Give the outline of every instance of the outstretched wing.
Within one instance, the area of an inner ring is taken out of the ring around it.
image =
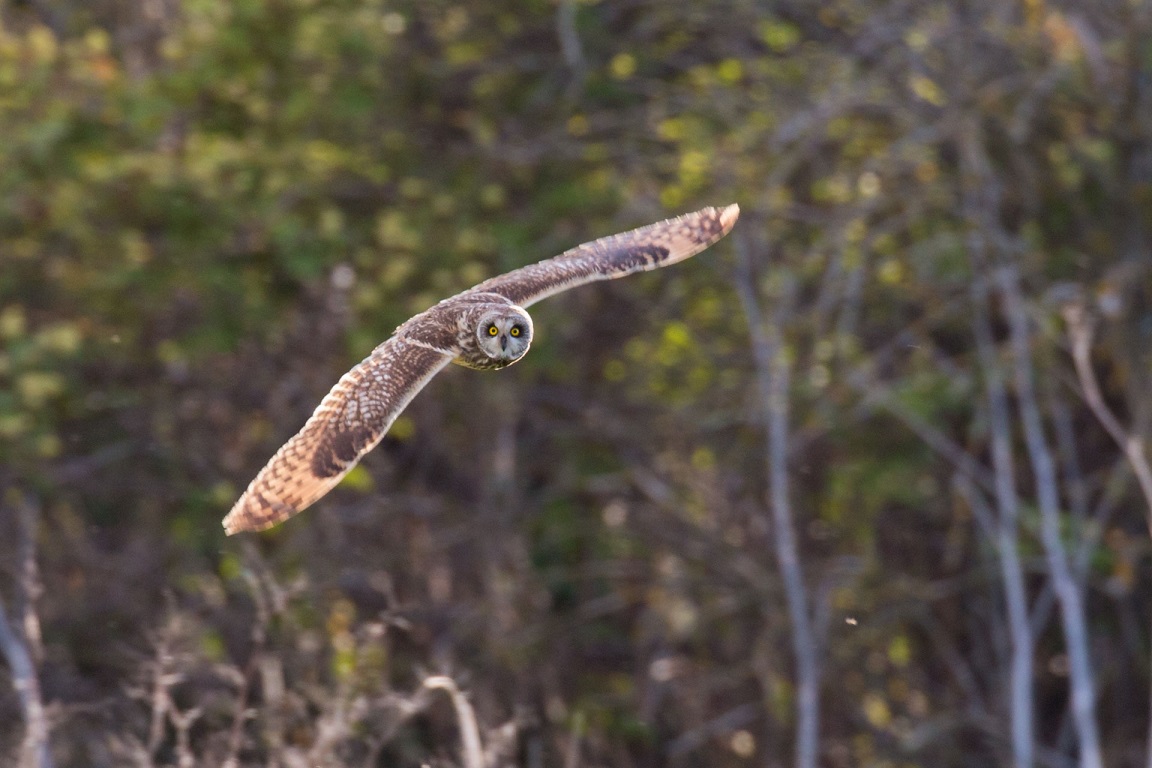
[[[476,286],[472,291],[495,293],[506,297],[522,308],[551,295],[588,282],[617,278],[640,271],[647,271],[677,263],[702,251],[726,235],[732,228],[739,216],[739,205],[733,204],[721,209],[711,207],[626,232],[602,238],[576,247],[560,255],[488,280]]]
[[[377,445],[398,415],[431,378],[453,359],[457,350],[443,350],[394,336],[380,346],[368,357],[343,376],[324,399],[299,433],[282,446],[259,473],[222,522],[228,535],[243,531],[259,531],[274,526],[303,510],[328,492],[351,470],[363,455]]]

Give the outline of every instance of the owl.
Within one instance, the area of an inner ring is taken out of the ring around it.
[[[674,264],[695,255],[725,236],[738,220],[739,208],[735,204],[722,208],[708,208],[580,245],[562,254],[491,279],[439,303],[400,325],[393,334],[337,382],[299,432],[282,446],[256,476],[222,522],[227,533],[264,530],[288,519],[326,495],[382,438],[398,415],[435,374],[452,362],[476,370],[497,370],[511,365],[526,355],[534,336],[533,322],[525,308],[548,296],[588,282],[617,278]]]

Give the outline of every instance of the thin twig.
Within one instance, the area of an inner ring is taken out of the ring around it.
[[[1090,357],[1095,323],[1082,304],[1069,302],[1061,309],[1067,326],[1073,359],[1085,401],[1093,413],[1109,435],[1123,451],[1136,477],[1145,501],[1145,520],[1152,536],[1152,470],[1145,454],[1144,443],[1140,436],[1126,431],[1104,400],[1098,380],[1092,367]]]
[[[461,692],[453,679],[447,676],[441,675],[428,677],[424,682],[424,688],[445,690],[450,696],[456,712],[464,755],[464,768],[484,768],[483,751],[474,711],[466,696]]]
[[[258,571],[264,571],[261,557],[250,540],[245,542],[243,550],[244,566],[241,572],[250,589],[256,613],[251,629],[252,648],[247,662],[242,670],[238,670],[239,692],[228,741],[229,745],[228,756],[223,764],[228,768],[239,766],[239,754],[243,744],[244,724],[255,715],[249,706],[251,691],[256,675],[263,670],[261,665],[266,651],[267,633],[275,607],[275,596],[267,595]],[[271,716],[267,719],[265,733],[273,747],[279,747],[282,741],[278,727],[280,723],[278,707],[280,702],[276,700],[271,708]]]
[[[177,764],[180,768],[192,768],[197,764],[190,746],[190,729],[200,717],[202,713],[199,707],[195,707],[182,714],[175,706],[169,706],[168,716],[176,734],[176,742]]]

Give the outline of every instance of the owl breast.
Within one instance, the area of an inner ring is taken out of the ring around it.
[[[482,351],[474,339],[470,347],[465,347],[460,354],[451,362],[465,367],[478,370],[498,370],[510,366],[519,359],[505,359],[491,358]]]

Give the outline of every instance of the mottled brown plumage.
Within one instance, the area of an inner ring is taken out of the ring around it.
[[[393,335],[344,376],[326,396],[303,428],[270,459],[222,522],[228,534],[267,529],[302,511],[333,488],[365,453],[377,445],[397,416],[432,377],[450,362],[487,371],[512,365],[527,352],[533,333],[532,321],[523,308],[545,297],[588,282],[616,278],[673,264],[697,254],[727,234],[740,216],[736,204],[721,209],[710,208],[584,244],[551,259],[507,273],[443,301],[402,324]]]

